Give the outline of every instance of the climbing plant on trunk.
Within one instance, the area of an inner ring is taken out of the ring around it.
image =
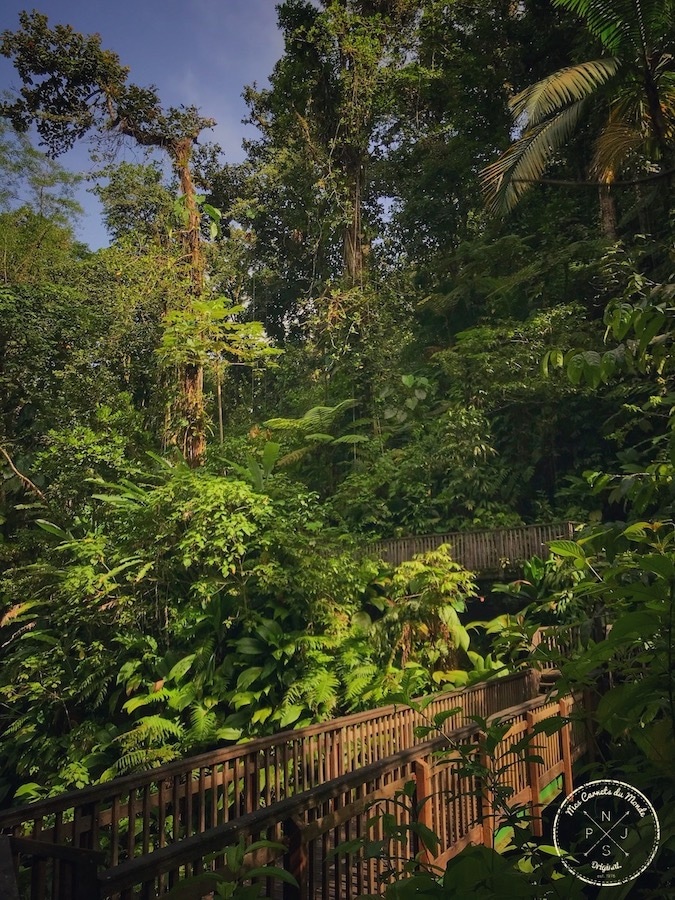
[[[202,117],[196,107],[163,108],[155,88],[143,88],[128,82],[128,68],[122,65],[116,53],[102,49],[99,35],[84,36],[65,24],[50,27],[46,16],[36,12],[21,12],[19,30],[3,32],[0,53],[13,61],[23,85],[17,98],[0,104],[0,115],[7,118],[19,132],[35,127],[49,155],[55,157],[71,148],[76,141],[93,131],[102,139],[126,136],[141,146],[161,150],[167,154],[180,184],[184,214],[181,233],[184,266],[187,277],[186,307],[203,294],[205,263],[200,234],[201,215],[191,167],[193,148],[202,132],[215,124],[214,120]],[[189,463],[194,466],[202,461],[206,446],[206,421],[202,365],[186,362],[180,369],[178,409],[172,418],[178,423],[170,426],[172,440],[181,447]]]

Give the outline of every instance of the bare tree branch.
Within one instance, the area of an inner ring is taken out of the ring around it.
[[[0,444],[0,452],[4,457],[11,470],[19,479],[25,488],[40,498],[44,503],[48,503],[46,496],[30,479],[18,470],[7,451]]]

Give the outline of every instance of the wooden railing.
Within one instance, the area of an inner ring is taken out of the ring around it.
[[[451,544],[453,558],[467,569],[481,575],[494,575],[517,568],[524,561],[534,556],[547,557],[549,541],[560,539],[571,539],[574,532],[574,523],[568,521],[541,525],[532,525],[510,528],[418,536],[378,541],[368,545],[369,552],[394,565],[411,560],[415,554],[436,549],[443,544]]]
[[[103,851],[108,867],[148,854],[258,810],[296,796],[354,770],[380,761],[422,742],[415,735],[415,727],[426,723],[422,716],[408,707],[391,706],[356,714],[295,731],[289,731],[177,761],[161,767],[0,813],[0,831],[45,842]],[[457,708],[446,727],[460,727],[472,716],[486,716],[530,698],[536,691],[535,678],[529,673],[523,672],[436,697],[426,711],[426,717]]]
[[[223,851],[238,840],[284,840],[285,850],[260,852],[250,863],[274,862],[295,876],[299,887],[283,886],[283,900],[349,900],[361,894],[380,894],[385,868],[393,862],[395,868],[421,850],[426,862],[441,866],[470,842],[494,845],[505,825],[504,815],[493,807],[491,772],[499,773],[500,785],[512,788],[511,805],[524,804],[532,818],[535,834],[541,834],[541,809],[559,793],[572,791],[572,764],[585,750],[584,720],[578,697],[552,702],[542,697],[505,710],[497,716],[511,726],[491,755],[481,754],[487,777],[480,778],[465,762],[480,752],[480,729],[476,723],[454,730],[450,735],[450,753],[439,761],[438,752],[449,745],[444,736],[401,751],[290,798],[164,848],[147,857],[131,859],[99,874],[100,898],[152,898],[191,875],[207,876],[198,886],[183,882],[181,900],[197,900],[207,893],[208,872],[215,870],[224,874]],[[332,851],[341,843],[366,836],[373,841],[383,841],[383,852],[374,859]],[[413,832],[406,828],[416,817],[441,838],[438,857],[418,844]],[[561,714],[568,722],[551,734],[534,732],[540,720]],[[388,813],[396,826],[404,826],[400,836],[390,844],[379,813]],[[261,896],[281,897],[280,885],[261,876]],[[403,803],[402,788],[409,782],[415,783],[414,803]],[[532,739],[528,754],[515,752],[512,745],[529,735]]]
[[[99,852],[16,837],[0,836],[0,897],[4,900],[19,900],[23,895],[35,900],[46,898],[74,900],[97,900],[100,896],[98,871],[105,857]]]
[[[376,860],[352,865],[325,855],[340,840],[364,833],[367,811],[374,801],[397,817],[404,814],[393,796],[411,776],[416,779],[418,795],[431,798],[421,807],[424,823],[437,832],[451,854],[479,835],[487,842],[486,820],[489,798],[484,785],[471,787],[434,764],[432,752],[439,742],[424,742],[414,731],[438,713],[453,710],[443,727],[446,734],[453,730],[453,741],[474,740],[477,730],[470,717],[506,716],[512,724],[511,736],[531,732],[541,718],[571,709],[534,696],[540,673],[529,670],[436,697],[422,715],[407,707],[391,706],[225,748],[114,781],[0,813],[0,850],[6,858],[10,845],[15,863],[0,859],[0,885],[8,896],[15,869],[22,877],[22,897],[39,900],[94,900],[91,877],[97,862],[106,869],[98,879],[102,897],[136,898],[152,898],[186,876],[213,868],[204,858],[211,851],[221,854],[212,866],[223,865],[222,849],[241,837],[284,838],[287,848],[283,863],[289,871],[299,871],[305,886],[297,898],[322,897],[351,897],[370,889],[382,867]],[[486,764],[512,772],[514,795],[534,809],[544,787],[554,778],[571,779],[571,762],[585,745],[585,724],[572,714],[572,723],[550,736],[541,736],[534,752],[544,757],[543,769],[510,756],[504,741]],[[578,643],[576,629],[547,629],[533,640],[544,666],[555,648]],[[269,861],[275,854],[258,850],[256,863]],[[286,885],[284,898],[295,897]]]

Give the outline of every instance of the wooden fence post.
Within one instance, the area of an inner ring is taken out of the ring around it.
[[[532,758],[536,754],[536,750],[529,742],[526,751],[528,758],[527,765],[528,779],[531,792],[531,799],[530,808],[531,814],[532,832],[534,836],[539,837],[543,835],[539,787],[539,764],[536,760]],[[533,734],[535,725],[535,717],[532,712],[528,712],[526,716],[527,729],[526,734],[531,738]]]
[[[571,725],[568,721],[561,729],[561,738],[563,762],[563,780],[564,790],[566,795],[570,794],[574,789],[573,780],[572,759],[571,736]],[[559,711],[562,718],[569,717],[571,706],[569,698],[562,698],[559,702]]]
[[[483,844],[489,848],[493,848],[496,830],[496,817],[494,807],[494,795],[489,783],[488,777],[483,777],[480,794],[480,804],[479,804],[481,823],[483,832],[482,837]],[[484,748],[484,744],[486,737],[485,733],[480,733],[479,738],[482,746],[480,752],[480,759],[481,765],[487,773],[491,772],[493,768],[493,761]]]
[[[436,833],[435,824],[433,820],[433,806],[431,802],[431,777],[429,764],[421,758],[413,761],[413,773],[416,785],[415,798],[417,809],[417,821]],[[435,857],[431,850],[422,843],[419,857],[422,865],[430,865]],[[418,837],[418,847],[420,842]]]
[[[294,816],[283,821],[283,832],[287,842],[287,850],[284,856],[284,869],[295,877],[298,887],[286,882],[283,885],[283,900],[308,900],[308,858],[306,848],[302,841],[302,823]]]
[[[82,861],[78,862],[74,872],[74,883],[73,900],[97,900],[100,896],[100,889],[98,879],[98,864],[94,858],[84,858]]]

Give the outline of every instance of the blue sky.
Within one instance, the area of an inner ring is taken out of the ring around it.
[[[130,80],[140,85],[155,84],[164,105],[197,105],[206,116],[216,119],[218,124],[208,135],[223,146],[227,162],[237,162],[243,160],[242,137],[256,133],[240,123],[247,111],[241,96],[244,86],[256,82],[262,87],[283,51],[283,40],[276,24],[275,0],[129,0],[45,0],[34,8],[48,16],[51,24],[70,24],[78,31],[101,34],[103,47],[115,51],[123,64],[131,67]],[[108,242],[99,218],[97,201],[83,189],[77,197],[85,208],[85,215],[77,229],[78,237],[94,248]],[[0,7],[0,30],[17,30],[19,11],[34,7],[12,0],[4,0]],[[61,163],[76,171],[90,172],[94,169],[83,146],[60,158]],[[0,57],[0,91],[20,87],[10,62]],[[142,160],[139,151],[129,148],[124,158]]]

